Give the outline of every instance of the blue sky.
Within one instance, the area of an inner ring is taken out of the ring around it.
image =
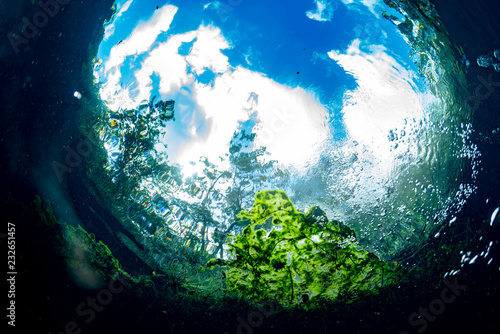
[[[202,2],[198,1],[173,1],[164,6],[150,0],[118,1],[117,17],[108,25],[98,56],[104,65],[96,75],[103,86],[100,94],[112,109],[137,107],[140,102],[156,94],[162,99],[176,99],[176,121],[168,124],[163,141],[171,161],[194,171],[191,161],[197,161],[200,155],[207,155],[212,162],[224,154],[234,131],[250,119],[256,120],[253,129],[257,134],[256,143],[267,147],[273,158],[287,165],[306,165],[320,157],[326,149],[343,142],[354,141],[366,144],[383,159],[391,159],[387,134],[390,129],[403,126],[405,117],[421,117],[426,98],[423,85],[415,75],[415,68],[408,58],[408,46],[393,25],[381,18],[378,10],[383,5],[377,0],[301,1],[255,1],[243,0]]]

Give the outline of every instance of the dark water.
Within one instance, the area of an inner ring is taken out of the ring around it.
[[[41,8],[26,1],[18,4],[2,3],[1,31],[3,36],[0,52],[2,85],[1,96],[2,204],[2,245],[7,266],[7,222],[16,226],[15,327],[9,326],[9,333],[36,327],[38,332],[57,333],[152,332],[213,333],[238,332],[240,317],[245,319],[255,309],[229,300],[216,309],[202,302],[174,296],[158,297],[159,291],[166,286],[180,294],[190,296],[188,292],[159,277],[151,277],[155,285],[140,293],[125,290],[112,296],[112,300],[103,307],[88,311],[92,298],[104,297],[102,284],[92,284],[92,274],[78,276],[61,256],[60,244],[53,240],[56,229],[48,229],[31,205],[36,194],[50,201],[58,220],[74,226],[80,225],[106,243],[126,271],[133,275],[151,275],[154,268],[143,252],[140,238],[126,229],[113,214],[110,200],[98,196],[99,185],[82,181],[87,161],[71,156],[70,149],[83,149],[79,115],[83,103],[72,95],[74,91],[85,91],[89,60],[93,58],[104,18],[109,18],[112,2],[70,1],[38,28],[31,38],[18,45],[18,53],[7,36],[9,32],[20,33],[25,17],[32,18]],[[409,247],[397,256],[410,268],[423,268],[397,287],[357,305],[340,305],[315,312],[277,312],[252,329],[254,333],[333,333],[374,332],[378,333],[423,332],[499,332],[498,313],[500,262],[498,256],[498,218],[492,223],[492,214],[500,205],[500,157],[500,93],[500,74],[492,67],[477,66],[477,59],[500,49],[500,8],[495,1],[434,1],[452,43],[462,48],[470,64],[465,74],[468,94],[484,94],[481,105],[466,117],[474,130],[469,136],[481,155],[476,175],[468,170],[463,174],[474,175],[476,188],[454,215],[456,224],[444,224],[438,235],[420,241],[417,247]],[[75,166],[60,179],[54,169],[54,161]],[[452,245],[457,253],[449,253],[449,261],[443,260],[442,245]],[[449,284],[468,287],[465,291],[450,289]],[[456,292],[452,302],[443,290]],[[13,298],[5,298],[4,311]],[[433,313],[425,315],[421,308],[429,308]],[[414,312],[421,313],[421,318],[411,318]],[[471,169],[470,165],[464,162],[463,169]],[[251,332],[240,326],[240,332]],[[97,150],[97,144],[91,143],[93,150]],[[448,284],[442,278],[446,272]],[[485,88],[485,79],[491,86]],[[81,302],[84,307],[76,311]]]

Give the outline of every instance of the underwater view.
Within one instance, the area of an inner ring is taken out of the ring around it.
[[[282,1],[242,0],[101,0],[13,0],[0,2],[2,40],[0,44],[2,219],[0,239],[5,255],[4,323],[9,333],[32,331],[55,334],[106,333],[397,333],[500,333],[500,26],[500,2],[492,0],[302,0]]]

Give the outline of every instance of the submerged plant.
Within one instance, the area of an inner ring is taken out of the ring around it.
[[[208,268],[217,265],[227,266],[226,281],[229,289],[238,291],[247,296],[257,299],[276,300],[284,305],[309,304],[322,298],[335,299],[339,297],[351,296],[357,292],[363,292],[376,289],[395,281],[397,277],[396,272],[374,254],[365,250],[357,243],[354,231],[339,221],[329,221],[323,211],[317,206],[311,208],[307,214],[297,211],[285,192],[275,190],[259,192],[255,196],[255,203],[250,211],[244,210],[238,215],[239,219],[248,221],[248,225],[239,235],[231,236],[228,243],[230,260],[212,259],[207,264]]]

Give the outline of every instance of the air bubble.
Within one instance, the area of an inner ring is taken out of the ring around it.
[[[493,224],[500,209],[500,207],[499,207],[497,208],[496,208],[491,217],[490,227],[491,226],[493,226]]]

